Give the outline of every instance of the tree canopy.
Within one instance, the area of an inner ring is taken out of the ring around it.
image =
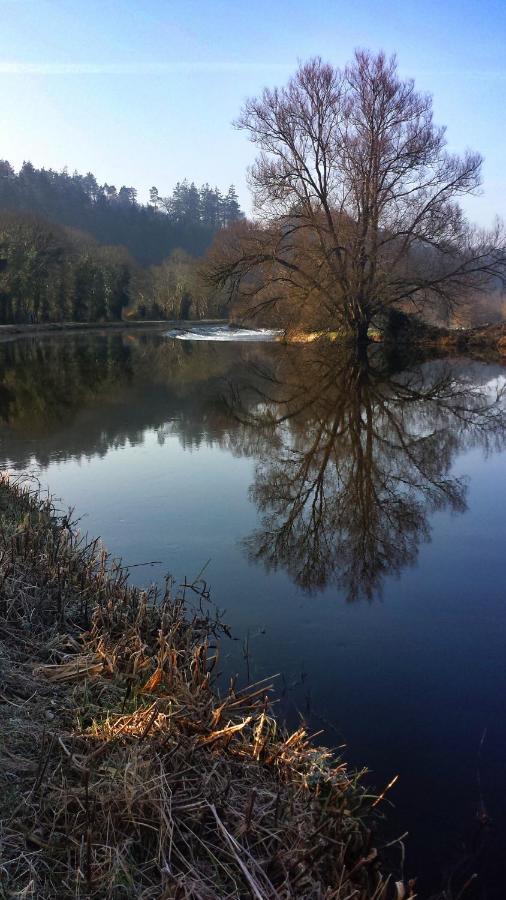
[[[29,162],[25,162],[17,173],[7,160],[0,162],[0,210],[21,211],[41,216],[52,222],[89,232],[100,243],[124,246],[138,262],[144,265],[158,264],[175,249],[182,249],[194,256],[201,256],[211,243],[216,231],[237,221],[243,217],[235,189],[232,184],[225,195],[206,184],[199,188],[186,180],[178,182],[170,195],[162,197],[155,186],[150,189],[150,203],[139,203],[136,188],[124,186],[118,187],[105,183],[100,186],[92,172],[85,175],[35,167]]]
[[[0,324],[66,321],[100,321],[119,319],[126,313],[154,318],[201,318],[224,309],[220,292],[206,285],[200,275],[198,258],[206,249],[216,233],[243,218],[233,185],[225,195],[206,184],[200,189],[186,180],[178,183],[170,196],[161,197],[156,187],[151,188],[149,204],[139,204],[135,188],[99,184],[91,173],[85,176],[36,168],[26,162],[17,173],[7,161],[0,161]]]
[[[137,267],[125,248],[120,247],[100,246],[91,236],[47,222],[34,216],[26,214],[0,212],[0,324],[51,322],[66,320],[81,321],[102,321],[120,319],[124,308],[130,305]]]
[[[249,174],[258,218],[254,226],[239,225],[233,238],[221,243],[215,255],[212,278],[228,287],[231,295],[253,314],[281,306],[285,320],[310,319],[318,325],[341,326],[365,340],[368,328],[391,306],[422,308],[436,302],[450,308],[469,291],[475,291],[506,272],[506,242],[500,225],[488,233],[469,225],[458,202],[464,196],[475,193],[480,186],[482,160],[479,154],[469,151],[460,156],[448,152],[444,129],[433,124],[432,98],[415,90],[414,81],[400,79],[395,58],[358,50],[350,64],[340,70],[316,58],[301,66],[285,87],[265,90],[260,98],[248,100],[237,123],[259,149],[259,155]]]

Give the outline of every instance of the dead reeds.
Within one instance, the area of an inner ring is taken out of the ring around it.
[[[195,585],[176,590],[168,579],[163,590],[130,587],[124,569],[110,564],[99,543],[83,540],[34,488],[5,478],[0,481],[0,713],[2,722],[0,804],[1,820],[0,897],[67,898],[257,898],[327,898],[363,900],[414,896],[413,890],[384,878],[370,828],[372,803],[356,774],[350,774],[342,762],[311,741],[303,728],[286,734],[273,715],[266,682],[219,696],[213,677],[218,668],[220,624],[208,611],[205,588]],[[191,612],[187,593],[198,602]]]

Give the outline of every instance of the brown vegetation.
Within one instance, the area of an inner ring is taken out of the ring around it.
[[[219,696],[211,680],[220,655],[216,639],[221,627],[210,615],[205,585],[185,585],[175,597],[170,581],[163,593],[129,587],[124,570],[109,566],[97,542],[88,543],[74,534],[66,517],[57,519],[51,503],[4,477],[0,485],[0,626],[2,686],[0,700],[2,723],[0,790],[2,897],[190,898],[387,898],[414,896],[411,888],[396,887],[382,877],[371,831],[362,818],[374,805],[356,775],[348,773],[344,764],[310,741],[303,728],[288,736],[273,718],[265,683]],[[193,594],[198,608],[190,614],[184,594]]]
[[[462,158],[447,152],[444,129],[432,123],[432,97],[416,92],[413,81],[399,79],[395,59],[360,51],[349,65],[340,71],[316,58],[301,66],[285,88],[264,91],[261,97],[247,102],[237,124],[261,151],[249,175],[259,218],[255,224],[240,222],[230,234],[222,235],[211,256],[211,277],[218,286],[226,285],[234,304],[250,314],[277,316],[285,323],[311,329],[344,327],[361,341],[366,341],[368,328],[393,306],[421,311],[435,304],[448,312],[470,292],[487,288],[506,271],[506,245],[500,225],[487,233],[468,224],[458,203],[461,197],[474,193],[480,185],[481,156],[467,151]]]
[[[506,324],[500,323],[494,325],[465,329],[446,331],[438,336],[435,342],[437,347],[445,350],[462,353],[474,358],[506,358]]]

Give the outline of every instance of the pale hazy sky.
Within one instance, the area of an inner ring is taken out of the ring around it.
[[[0,158],[9,159],[17,168],[25,158],[39,166],[94,172],[100,182],[135,185],[144,199],[154,183],[163,195],[184,177],[224,188],[235,182],[245,209],[250,205],[244,172],[254,157],[254,148],[231,125],[245,98],[266,86],[284,83],[299,61],[316,54],[339,66],[348,61],[357,46],[397,53],[401,74],[414,77],[419,89],[433,93],[436,121],[447,126],[451,150],[477,149],[485,155],[483,196],[466,204],[470,215],[483,224],[491,223],[495,213],[506,218],[506,4],[501,0],[429,0],[415,3],[410,0],[312,0],[254,0],[115,0],[0,0]]]

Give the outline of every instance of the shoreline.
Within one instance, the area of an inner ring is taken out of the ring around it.
[[[393,348],[443,352],[449,355],[460,354],[484,361],[506,362],[506,323],[453,330],[432,326],[411,335],[402,335],[395,340],[384,335],[377,329],[371,329],[368,345],[378,344]],[[87,333],[142,331],[163,331],[167,329],[189,329],[196,326],[226,325],[231,323],[226,319],[203,319],[198,320],[126,320],[115,322],[71,322],[0,325],[0,343],[17,339],[21,337]],[[287,345],[303,345],[322,341],[353,346],[353,341],[344,332],[323,330],[315,331],[291,330],[276,338],[275,341]]]
[[[213,675],[225,629],[212,613],[206,584],[140,589],[129,586],[126,572],[113,565],[99,543],[79,536],[29,482],[0,475],[0,666],[1,670],[0,815],[3,845],[3,874],[6,897],[29,890],[39,898],[108,897],[235,897],[278,898],[331,896],[339,900],[355,895],[363,900],[395,896],[395,885],[385,875],[385,862],[374,845],[377,798],[368,795],[360,773],[349,772],[343,760],[313,742],[302,727],[288,735],[273,715],[269,682],[220,695]],[[401,896],[415,896],[409,884]]]
[[[396,340],[390,338],[376,329],[371,329],[369,336],[368,345],[381,344],[390,348],[415,349],[443,351],[449,354],[457,353],[480,359],[506,362],[506,323],[463,329],[428,328],[412,335],[402,335]],[[353,341],[347,334],[337,331],[294,331],[285,334],[280,340],[286,344],[306,344],[323,341],[353,345]]]
[[[204,320],[128,320],[104,322],[69,322],[26,324],[8,324],[0,325],[0,342],[23,336],[100,331],[156,330],[161,330],[173,328],[179,328],[183,329],[197,325],[217,325],[226,323],[226,319],[206,319]]]

